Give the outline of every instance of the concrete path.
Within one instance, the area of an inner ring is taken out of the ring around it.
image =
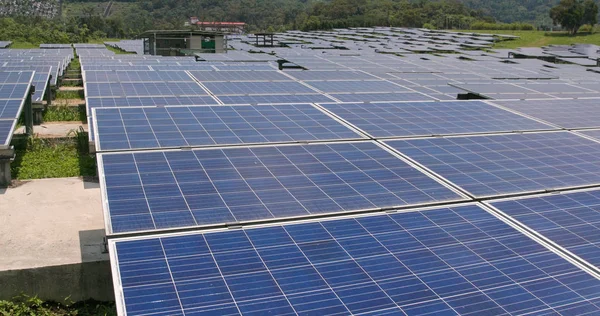
[[[43,138],[64,137],[68,135],[72,130],[78,130],[81,125],[85,131],[88,131],[88,125],[80,122],[47,122],[40,125],[34,125],[34,133],[39,137]],[[20,134],[25,133],[25,127],[23,126],[15,130],[15,134]]]
[[[45,266],[103,260],[108,260],[107,254],[103,254],[101,246],[104,228],[100,189],[98,183],[84,182],[78,178],[58,178],[50,179],[31,180],[15,188],[0,189],[0,253],[3,257],[0,261],[0,270],[32,268]]]
[[[35,295],[45,300],[63,301],[68,296],[70,300],[78,301],[92,298],[98,300],[110,300],[114,299],[108,254],[103,253],[104,224],[101,203],[101,196],[98,183],[92,182],[85,182],[78,178],[58,178],[27,181],[14,188],[0,189],[0,285],[0,299],[9,299],[22,293],[31,296]]]

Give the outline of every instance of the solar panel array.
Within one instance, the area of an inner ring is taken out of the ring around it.
[[[491,50],[491,45],[510,36],[392,28],[356,28],[314,32],[292,31],[275,35],[276,47],[253,47],[253,37],[238,34],[227,41],[236,50],[225,54],[202,54],[199,59],[117,54],[102,48],[76,45],[83,69],[91,134],[97,153],[102,199],[119,313],[128,315],[253,314],[491,314],[598,314],[600,270],[596,248],[600,143],[595,106],[600,101],[599,78],[579,61],[596,53],[593,47]],[[553,64],[549,56],[577,62]],[[538,55],[545,60],[511,58]],[[456,100],[475,97],[495,100]]]
[[[35,74],[33,71],[9,72],[4,72],[0,71],[0,151],[10,148],[10,143],[17,123],[31,87]]]

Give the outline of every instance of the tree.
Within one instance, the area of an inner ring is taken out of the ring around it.
[[[597,23],[598,5],[592,0],[561,0],[559,4],[550,10],[550,16],[552,19],[554,25],[559,25],[568,30],[571,35],[575,35],[580,27],[585,24],[590,24],[592,25]]]

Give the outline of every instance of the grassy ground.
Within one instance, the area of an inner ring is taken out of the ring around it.
[[[564,32],[525,31],[506,31],[502,30],[496,31],[491,31],[485,30],[483,31],[463,31],[466,32],[475,32],[493,34],[500,34],[515,35],[520,37],[519,39],[500,42],[495,45],[494,48],[507,48],[530,47],[538,47],[550,45],[567,45],[579,43],[588,44],[595,44],[600,45],[600,33],[587,34],[587,33],[578,34],[575,36],[570,36]]]
[[[11,172],[13,179],[23,180],[28,179],[55,178],[79,176],[96,176],[96,171],[95,158],[87,153],[87,133],[83,132],[74,132],[72,137],[57,139],[43,139],[32,137],[33,138],[18,139],[12,140],[15,147],[16,157],[11,166]]]
[[[56,93],[56,98],[57,100],[64,99],[82,99],[82,92],[79,91],[81,90],[72,91],[74,90],[58,90]]]
[[[107,49],[114,52],[116,54],[135,54],[131,52],[126,52],[122,50],[106,45]]]
[[[74,121],[78,121],[87,124],[86,110],[85,106],[76,106],[58,105],[54,105],[49,107],[44,111],[43,116],[43,122],[57,122]]]
[[[33,44],[28,42],[24,42],[14,41],[13,42],[10,47],[10,48],[15,49],[28,49],[39,48],[39,44]]]
[[[117,315],[114,303],[110,302],[104,302],[88,301],[71,304],[50,302],[45,302],[37,298],[24,296],[18,297],[11,301],[0,300],[0,315],[23,316],[39,315],[50,316],[108,316]]]

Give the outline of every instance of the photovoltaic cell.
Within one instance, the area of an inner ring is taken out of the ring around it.
[[[2,68],[0,68],[0,84],[26,84],[30,83],[33,75],[33,71],[2,71]]]
[[[321,214],[347,212],[464,199],[443,185],[409,165],[373,142],[346,142],[341,143],[195,150],[105,154],[99,154],[99,166],[102,171],[101,182],[107,203],[105,208],[109,233],[119,233],[158,229],[262,220],[275,218],[300,217]]]
[[[480,101],[459,101],[455,102],[418,102],[380,103],[366,104],[362,103],[326,104],[320,105],[374,137],[415,136],[461,134],[474,133],[552,129],[553,127],[495,107]]]
[[[600,190],[592,190],[583,192],[567,193],[520,199],[492,202],[491,205],[564,248],[600,269]]]
[[[29,90],[31,84],[0,84],[0,99],[18,99],[23,100],[26,96],[26,94]]]
[[[342,93],[346,92],[350,93],[357,92],[367,92],[371,93],[378,92],[396,92],[411,91],[406,88],[386,81],[306,81],[306,83],[315,88],[326,93]]]
[[[283,74],[274,70],[272,71],[191,71],[190,73],[198,80],[203,82],[216,81],[290,81],[291,79]]]
[[[168,96],[164,97],[116,97],[88,98],[87,103],[88,109],[99,108],[125,107],[144,106],[161,106],[184,105],[205,105],[218,104],[218,102],[213,98],[209,96]]]
[[[115,71],[85,71],[84,74],[85,82],[90,83],[96,83],[125,82],[194,82],[193,78],[188,75],[185,71],[134,71],[119,70]]]
[[[97,128],[96,143],[96,151],[159,148],[198,147],[214,145],[248,144],[257,143],[352,139],[364,138],[308,103],[292,105],[228,106],[204,106],[182,107],[97,109],[94,113]]]
[[[336,94],[329,94],[333,97],[343,102],[378,102],[385,101],[383,102],[396,101],[430,101],[434,99],[432,97],[421,93],[411,92],[402,92],[400,93],[358,93]]]
[[[23,100],[0,100],[0,119],[14,119],[18,118],[18,115],[23,104]]]
[[[233,96],[218,96],[219,100],[225,104],[271,104],[294,103],[313,103],[330,102],[335,101],[322,94],[300,94],[296,95],[288,94],[283,94],[281,95],[255,95]]]
[[[378,78],[364,72],[354,71],[329,71],[309,70],[307,71],[290,71],[286,73],[299,80],[367,80],[376,79]]]
[[[196,82],[155,82],[135,83],[131,82],[127,83],[85,83],[86,88],[85,92],[87,97],[113,97],[148,96],[189,96],[208,95]]]
[[[531,100],[509,101],[494,101],[494,103],[502,106],[540,119],[550,123],[555,124],[564,128],[576,128],[595,127],[600,126],[600,99],[564,99],[560,100]]]
[[[14,125],[16,120],[12,119],[13,120],[0,120],[0,145],[4,146],[8,146],[12,137]]]
[[[589,185],[600,183],[600,162],[597,158],[600,154],[600,144],[568,132],[514,134],[481,136],[436,138],[386,141],[386,143],[419,163],[474,195],[479,197],[510,194]]]
[[[214,95],[244,95],[277,94],[300,94],[304,93],[313,94],[317,92],[297,82],[293,81],[260,82],[243,81],[241,82],[207,82],[203,83]]]
[[[117,299],[119,308],[128,315],[189,315],[199,313],[225,314],[328,315],[341,314],[400,315],[520,315],[529,313],[563,315],[599,312],[600,280],[588,274],[475,205],[422,211],[248,229],[111,241],[110,246],[118,264],[118,274],[122,298]]]

